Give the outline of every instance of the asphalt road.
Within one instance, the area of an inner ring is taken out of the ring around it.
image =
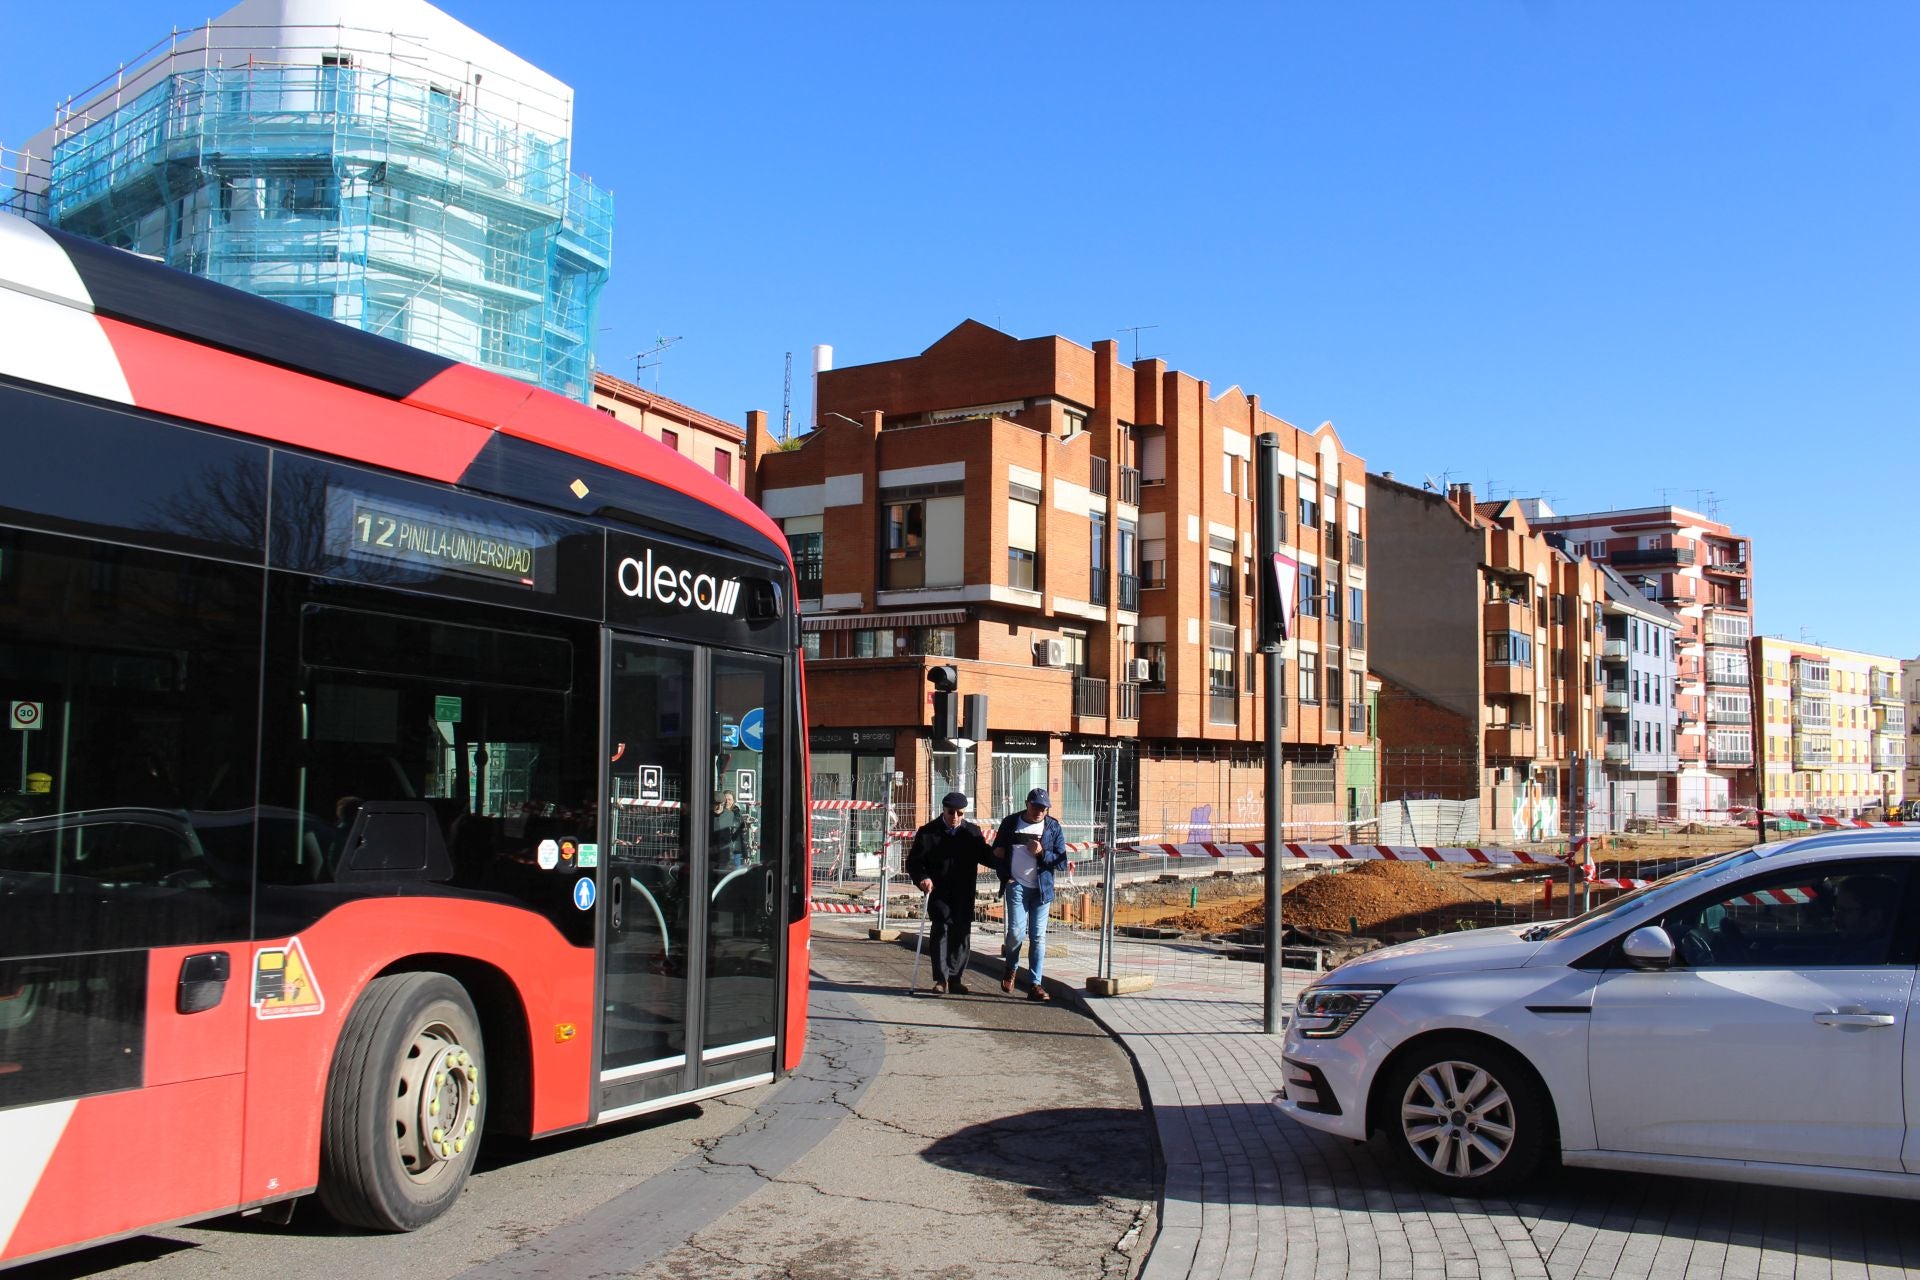
[[[869,942],[849,921],[818,925],[809,1059],[791,1081],[659,1116],[537,1143],[490,1142],[455,1211],[416,1234],[386,1237],[341,1230],[305,1201],[285,1228],[234,1218],[170,1230],[21,1268],[7,1280],[140,1276],[142,1280],[271,1277],[275,1280],[332,1280],[361,1273],[403,1275],[409,1280],[505,1280],[516,1276],[787,1277],[803,1280],[922,1275],[950,1278],[1132,1276],[1153,1237],[1154,1173],[1151,1130],[1128,1058],[1104,1032],[1069,1009],[1004,996],[986,973],[973,985],[978,994],[940,999],[905,994],[914,953],[900,946]]]

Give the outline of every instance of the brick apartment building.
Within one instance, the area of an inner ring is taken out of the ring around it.
[[[1902,794],[1904,799],[1909,801],[1920,798],[1920,658],[1903,660],[1900,665],[1901,679],[1909,737],[1906,744]]]
[[[815,773],[901,774],[920,782],[918,811],[945,786],[963,782],[981,813],[1006,812],[1034,785],[1049,785],[1070,835],[1091,835],[1094,813],[1106,811],[1116,753],[1122,831],[1178,839],[1256,839],[1262,819],[1262,695],[1253,645],[1254,439],[1265,431],[1280,435],[1288,541],[1302,559],[1300,625],[1285,657],[1285,754],[1290,775],[1289,821],[1337,823],[1371,807],[1372,768],[1366,695],[1366,471],[1327,425],[1307,433],[1271,415],[1237,386],[1222,392],[1155,359],[1124,363],[1113,340],[1087,347],[1058,336],[1020,339],[967,320],[918,355],[818,374],[815,429],[785,450],[767,433],[763,414],[748,417],[755,497],[785,528],[800,571]],[[960,694],[986,694],[988,719],[967,762],[931,740],[928,671],[945,663],[957,667]]]
[[[1756,637],[1753,646],[1766,808],[1878,819],[1903,800],[1908,718],[1899,660],[1773,637]]]
[[[1724,820],[1730,805],[1751,805],[1757,789],[1754,762],[1755,715],[1749,654],[1752,635],[1752,566],[1750,541],[1724,524],[1684,508],[1668,505],[1562,515],[1535,499],[1522,504],[1534,530],[1559,534],[1571,547],[1618,570],[1641,593],[1668,608],[1679,620],[1677,661],[1678,767],[1667,799],[1668,817]]]
[[[1454,485],[1444,496],[1376,474],[1368,482],[1373,586],[1393,606],[1375,614],[1369,662],[1382,687],[1378,714],[1382,805],[1390,809],[1395,800],[1478,801],[1477,839],[1521,842],[1562,839],[1583,821],[1568,806],[1591,804],[1607,790],[1600,768],[1599,659],[1605,636],[1605,586],[1599,567],[1534,529],[1516,500],[1476,504],[1470,486]]]
[[[594,372],[591,403],[597,409],[690,458],[739,491],[747,492],[747,478],[744,460],[746,431],[741,427],[602,372]]]

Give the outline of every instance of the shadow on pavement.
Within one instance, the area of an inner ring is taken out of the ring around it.
[[[1145,1112],[1133,1109],[1069,1107],[1022,1113],[969,1127],[935,1141],[922,1151],[925,1159],[943,1168],[1023,1187],[1028,1198],[1042,1204],[1092,1205],[1105,1199],[1154,1200],[1158,1191],[1153,1174],[1151,1122]]]
[[[1621,1250],[1630,1237],[1641,1252],[1657,1241],[1683,1257],[1744,1247],[1821,1264],[1849,1262],[1875,1267],[1920,1268],[1920,1239],[1910,1202],[1879,1197],[1775,1188],[1689,1178],[1549,1167],[1528,1187],[1505,1198],[1471,1201],[1432,1192],[1403,1173],[1382,1138],[1362,1145],[1308,1129],[1266,1104],[1156,1106],[1155,1112],[1167,1164],[1166,1198],[1374,1214],[1516,1220],[1524,1226],[1538,1255],[1549,1261],[1549,1275],[1607,1274],[1611,1267],[1595,1270],[1596,1261]]]

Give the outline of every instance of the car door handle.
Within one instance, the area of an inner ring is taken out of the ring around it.
[[[1856,1012],[1826,1012],[1814,1014],[1813,1019],[1817,1025],[1854,1028],[1889,1027],[1895,1025],[1896,1020],[1895,1015],[1888,1013]]]

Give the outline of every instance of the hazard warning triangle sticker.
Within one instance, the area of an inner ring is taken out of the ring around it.
[[[255,955],[251,1003],[260,1019],[316,1015],[324,1011],[324,999],[299,940],[296,936],[286,946],[262,949]]]

